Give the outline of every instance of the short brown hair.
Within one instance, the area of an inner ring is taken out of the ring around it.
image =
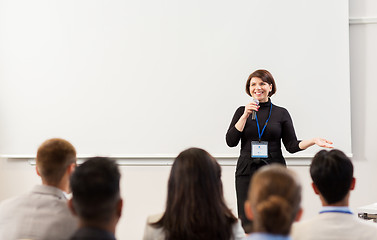
[[[276,163],[263,167],[254,174],[249,188],[248,199],[254,215],[253,224],[255,231],[269,233],[273,234],[288,235],[292,224],[296,216],[300,209],[301,195],[302,187],[296,174],[282,165]]]
[[[271,73],[270,72],[266,70],[261,69],[253,72],[248,78],[246,84],[246,93],[250,96],[251,96],[250,89],[250,82],[253,77],[255,77],[259,78],[264,82],[268,83],[268,84],[272,85],[272,89],[268,96],[271,97],[276,91],[276,85],[273,77]]]
[[[58,184],[61,180],[64,174],[67,167],[72,163],[76,163],[76,151],[72,144],[65,140],[57,138],[55,138],[44,141],[38,149],[36,160],[37,167],[40,175],[46,182],[53,185]]]

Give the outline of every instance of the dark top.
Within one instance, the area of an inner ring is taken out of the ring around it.
[[[270,103],[272,105],[271,116],[260,141],[268,141],[268,152],[269,158],[265,161],[269,163],[276,162],[286,164],[281,151],[281,139],[285,147],[288,152],[293,153],[300,151],[299,142],[297,139],[290,115],[286,109],[275,105],[271,103],[270,98],[269,101],[265,103],[259,103],[260,107],[257,113],[258,120],[261,131],[269,115],[270,107]],[[259,138],[256,120],[252,120],[250,115],[246,122],[243,132],[238,131],[235,127],[235,125],[244,112],[245,107],[243,106],[237,109],[234,115],[226,135],[226,141],[228,146],[233,147],[237,146],[241,139],[241,145],[240,156],[237,165],[236,175],[239,174],[243,175],[240,168],[241,160],[251,159],[251,141],[258,141]]]
[[[71,240],[116,240],[116,239],[113,233],[101,229],[90,227],[86,227],[82,228],[79,228],[73,235],[70,239]]]

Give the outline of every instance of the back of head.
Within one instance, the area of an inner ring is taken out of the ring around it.
[[[223,194],[222,192],[221,173],[221,168],[215,159],[208,153],[205,150],[197,148],[190,148],[180,153],[174,161],[171,171],[168,184],[168,202],[170,199],[172,203],[178,200],[180,201],[179,205],[184,204],[190,205],[202,200],[208,202],[210,197],[217,198],[221,198]],[[198,200],[197,196],[204,196]]]
[[[117,164],[113,161],[107,158],[99,157],[90,158],[77,168],[71,177],[72,201],[76,213],[82,221],[91,224],[106,224],[114,215],[116,211],[116,206],[120,198],[120,188],[119,190],[120,173]]]
[[[333,204],[343,200],[349,192],[352,183],[353,177],[353,165],[351,161],[342,151],[338,150],[330,150],[332,151],[320,150],[314,157],[311,164],[310,169],[311,178],[326,202],[329,204]]]
[[[55,138],[44,141],[37,151],[36,163],[39,173],[44,181],[46,181],[48,184],[55,185],[59,184],[65,172],[67,167],[71,164],[76,162],[76,151],[72,144],[65,140],[57,138]]]
[[[163,227],[166,233],[168,239],[230,239],[232,223],[236,222],[236,218],[227,207],[224,199],[221,178],[221,167],[217,162],[209,153],[202,149],[196,148],[190,148],[180,153],[175,160],[172,167],[168,183],[168,193],[165,213],[160,221],[153,225]]]
[[[301,185],[295,173],[283,166],[275,164],[271,164],[262,168],[253,175],[249,190],[248,203],[250,204],[253,214],[253,224],[254,231],[282,235],[288,235],[292,224],[300,209],[301,195]]]

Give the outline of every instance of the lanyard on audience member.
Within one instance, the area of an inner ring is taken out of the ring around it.
[[[256,121],[258,130],[259,140],[260,143],[262,136],[264,132],[268,122],[271,116],[272,104],[271,102],[270,107],[269,115],[266,121],[262,130],[262,132],[260,131],[259,120],[258,122],[257,112],[256,115]]]

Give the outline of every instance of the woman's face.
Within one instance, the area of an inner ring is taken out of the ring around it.
[[[272,85],[262,81],[261,79],[257,77],[253,77],[250,81],[250,88],[249,90],[252,97],[260,102],[267,102],[268,100],[268,96],[270,91],[272,91]]]

